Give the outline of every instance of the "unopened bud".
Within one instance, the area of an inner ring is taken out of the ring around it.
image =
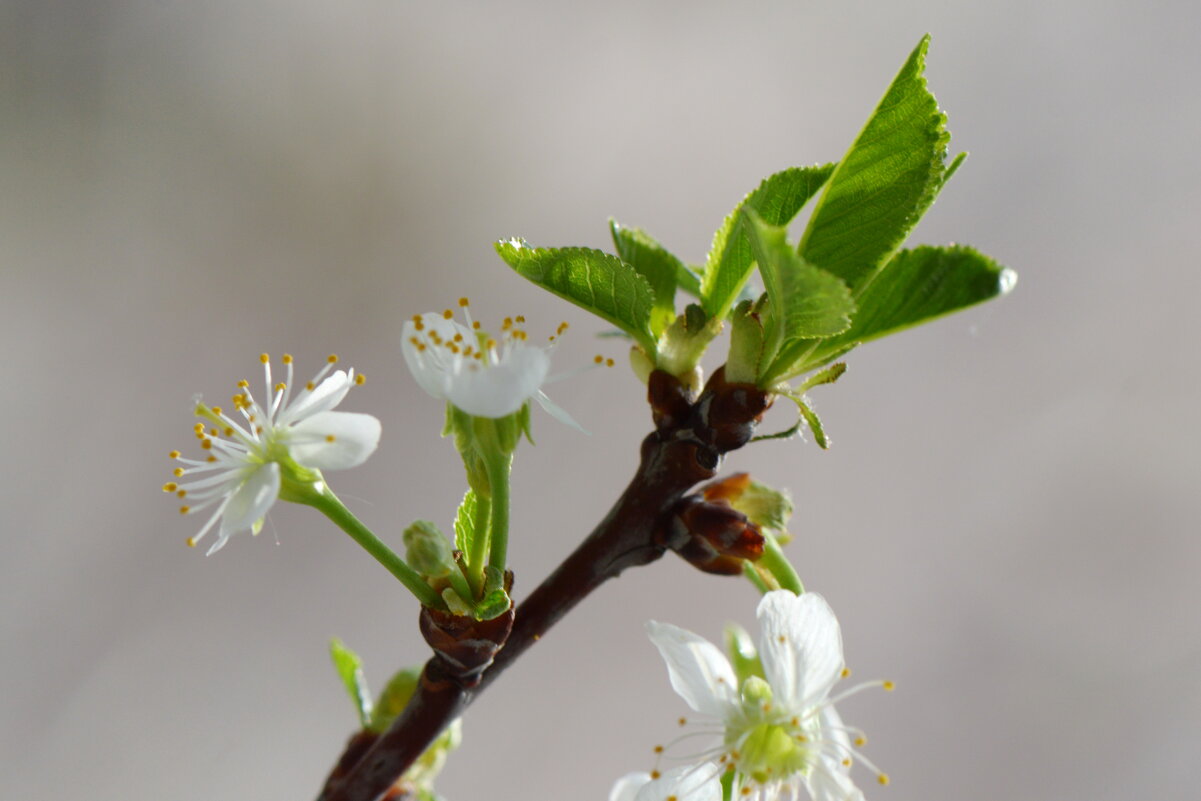
[[[451,546],[445,535],[431,522],[418,519],[403,532],[403,538],[406,548],[406,562],[424,577],[436,579],[448,575],[454,567],[454,563]]]

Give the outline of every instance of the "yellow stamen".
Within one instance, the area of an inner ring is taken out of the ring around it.
[[[652,770],[650,775],[652,779],[658,779],[661,775],[658,770]]]
[[[339,357],[335,354],[330,354],[327,358],[327,362],[331,364],[335,364],[339,361]]]
[[[190,508],[189,506],[185,505],[180,507],[180,514],[186,514],[189,512]]]
[[[161,491],[168,492],[174,492],[179,486],[174,482],[169,482],[164,484]]]
[[[184,474],[184,468],[178,467],[173,470],[173,474],[177,477],[182,477]]]
[[[286,388],[286,384],[284,382],[280,382],[275,385],[274,389],[278,392],[282,392]]]
[[[364,384],[366,379],[365,374],[360,373],[356,375],[355,384],[360,386]]]
[[[212,448],[212,440],[207,438],[202,440],[201,445],[202,448],[208,450]]]
[[[894,682],[890,680],[887,680],[883,682],[882,686],[885,691],[890,691],[894,690],[896,686]]]
[[[172,450],[169,454],[169,458],[173,459],[177,459],[181,456],[181,452],[177,450]]]
[[[469,301],[467,297],[459,297],[458,303],[460,307],[466,307],[469,305]]]
[[[237,381],[237,386],[240,388],[245,389],[249,387],[249,382],[244,379]]]
[[[283,364],[287,365],[293,363],[293,357],[289,354],[285,353],[282,358]]]
[[[862,747],[866,745],[867,741],[866,737],[862,736],[858,736],[853,742],[856,747]]]
[[[333,443],[336,439],[335,435],[331,434],[325,437],[326,442],[331,443]]]
[[[206,458],[208,462],[213,462],[217,461],[217,457],[212,455]]]
[[[442,315],[444,319],[449,320],[453,319],[453,310],[449,309],[444,310]]]
[[[473,321],[472,326],[473,330],[479,330],[480,326],[480,322],[478,321]]]
[[[262,353],[259,358],[261,363],[265,364],[269,362],[270,358],[268,353]]]
[[[608,367],[612,367],[616,364],[615,363],[614,359],[610,358],[606,358],[606,366]]]
[[[598,364],[598,365],[602,364],[604,360],[603,356],[598,354],[594,358],[594,363]]]
[[[179,489],[176,494],[178,495],[176,496],[182,499],[182,498],[186,497],[187,493],[187,491],[183,489]]]
[[[312,391],[315,387],[316,386],[314,382],[310,381],[306,383],[306,388],[308,391]]]
[[[680,717],[678,720],[678,726],[682,726],[686,725],[687,721],[685,717]]]
[[[841,673],[841,678],[848,678],[851,674],[851,670],[845,666]]]
[[[214,414],[218,415],[222,414],[222,408],[218,406],[215,406],[211,409]]]
[[[659,754],[663,753],[664,749],[664,746],[660,745],[656,745],[653,750],[654,750],[654,753]]]
[[[195,537],[188,537],[185,541],[188,547],[193,548],[197,546],[197,542]]]
[[[877,776],[878,783],[883,786],[887,786],[890,782],[890,777],[886,774],[882,773]]]

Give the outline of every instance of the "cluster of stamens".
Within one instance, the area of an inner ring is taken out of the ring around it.
[[[265,352],[258,357],[263,366],[266,403],[262,405],[253,397],[248,380],[237,381],[237,391],[230,399],[234,412],[242,418],[241,423],[219,406],[210,407],[197,400],[194,413],[203,420],[194,424],[193,433],[205,455],[201,460],[184,457],[180,450],[172,450],[168,457],[181,463],[171,471],[175,479],[202,473],[213,474],[183,483],[168,481],[161,489],[189,502],[179,507],[180,514],[193,514],[220,502],[220,507],[197,535],[188,538],[187,545],[194,547],[221,515],[233,489],[245,478],[246,474],[272,459],[271,449],[276,443],[279,432],[287,429],[293,421],[288,412],[302,403],[317,387],[339,360],[337,355],[330,355],[322,369],[293,398],[292,389],[294,376],[293,357],[285,353],[281,360],[287,369],[286,380],[272,383],[270,356]],[[353,385],[362,385],[366,380],[362,373],[353,375]],[[336,439],[332,433],[323,436],[328,443]]]

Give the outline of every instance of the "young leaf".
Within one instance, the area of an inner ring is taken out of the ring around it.
[[[830,443],[825,434],[820,418],[808,403],[802,396],[798,395],[791,399],[796,403],[798,410],[813,434],[816,442],[822,449],[829,449]]]
[[[421,669],[417,668],[403,668],[393,675],[381,693],[368,727],[372,731],[379,733],[385,732],[396,718],[401,714],[412,697],[420,680]]]
[[[768,225],[785,226],[792,220],[804,205],[824,184],[834,170],[835,164],[788,169],[768,177],[727,216],[714,236],[701,284],[702,305],[709,316],[718,319],[724,318],[750,275],[754,259],[748,243],[738,230],[741,212],[745,209],[754,210]]]
[[[946,247],[925,246],[900,252],[879,275],[858,297],[858,310],[849,329],[837,336],[822,341],[812,354],[807,355],[805,369],[824,363],[845,352],[859,343],[879,338],[976,304],[1008,292],[1016,283],[1016,273],[970,247],[953,245]]]
[[[651,354],[655,354],[654,339],[649,326],[656,297],[646,279],[632,267],[613,255],[587,248],[532,248],[521,239],[498,241],[494,246],[499,255],[521,275],[542,287],[619,327],[630,335]]]
[[[366,729],[370,726],[373,709],[373,702],[362,669],[362,662],[360,657],[335,637],[330,640],[330,652],[333,663],[358,713],[361,725]]]
[[[895,252],[962,159],[957,159],[949,168],[944,165],[950,135],[945,128],[946,119],[929,90],[923,73],[929,38],[927,34],[915,48],[858,137],[829,180],[802,237],[799,250],[806,260],[839,276],[857,293]]]
[[[651,332],[658,338],[675,317],[674,296],[681,275],[692,275],[682,261],[668,251],[659,243],[640,229],[623,227],[616,220],[610,219],[610,230],[618,256],[647,280],[653,292],[655,300],[650,323]]]
[[[458,508],[454,524],[456,549],[466,554],[471,552],[471,545],[475,535],[474,523],[477,501],[474,491],[469,489],[465,494]]]
[[[762,275],[769,300],[766,352],[772,361],[763,370],[760,378],[773,378],[777,364],[790,364],[797,352],[810,349],[813,344],[807,340],[832,336],[848,328],[856,308],[847,287],[839,278],[805,261],[787,244],[785,228],[766,224],[752,209],[742,211],[743,226]]]

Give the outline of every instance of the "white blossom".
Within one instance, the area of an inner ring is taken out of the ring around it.
[[[553,403],[541,388],[549,379],[551,351],[555,341],[567,328],[567,323],[561,324],[546,346],[531,344],[522,317],[504,319],[499,338],[481,332],[479,323],[471,320],[466,297],[458,302],[466,317],[466,324],[456,321],[452,310],[416,315],[403,325],[402,348],[406,362],[419,385],[431,396],[449,402],[464,412],[475,417],[498,418],[517,413],[527,401],[533,400],[559,421],[580,429],[568,413]]]
[[[767,593],[758,606],[760,675],[744,676],[741,682],[727,657],[716,645],[684,629],[651,620],[647,630],[667,665],[672,687],[700,716],[717,722],[723,732],[721,745],[703,754],[702,764],[735,771],[735,798],[761,800],[799,798],[803,789],[815,801],[860,801],[864,797],[849,777],[852,764],[859,760],[875,772],[881,785],[889,780],[855,749],[865,743],[862,732],[845,726],[834,707],[836,701],[869,686],[893,687],[890,682],[868,682],[831,698],[832,687],[846,674],[838,622],[825,599],[813,593],[799,595],[784,590]]]
[[[174,477],[185,480],[169,482],[162,488],[184,500],[179,512],[192,515],[212,508],[209,519],[187,543],[193,547],[220,521],[215,541],[207,553],[218,551],[234,533],[247,530],[257,534],[268,511],[280,495],[281,482],[303,470],[306,478],[319,479],[321,470],[351,468],[364,462],[377,447],[382,427],[378,419],[366,414],[333,411],[353,386],[363,383],[364,377],[351,370],[332,370],[338,358],[331,355],[322,370],[302,388],[293,389],[293,357],[285,354],[286,380],[273,384],[270,360],[266,353],[259,356],[264,370],[264,404],[255,399],[246,380],[238,382],[238,392],[232,397],[233,414],[197,401],[194,409],[203,422],[195,423],[194,433],[206,455],[203,459],[189,459],[176,450],[169,454],[183,465],[174,469]]]
[[[614,784],[609,796],[609,801],[680,801],[684,799],[691,801],[722,801],[722,790],[718,772],[705,766],[677,767],[657,776],[644,772],[636,772],[625,775]]]

